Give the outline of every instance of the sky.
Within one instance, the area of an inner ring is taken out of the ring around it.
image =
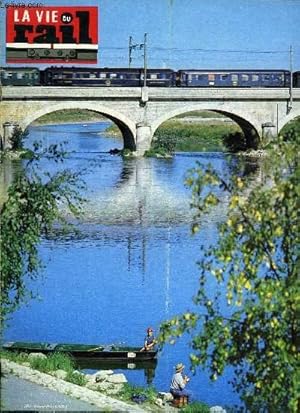
[[[147,33],[147,67],[181,69],[195,68],[212,69],[290,69],[290,45],[293,50],[293,71],[300,70],[300,0],[87,0],[37,0],[45,6],[99,6],[99,49],[97,67],[128,67],[128,46],[129,36],[133,37],[133,43],[144,43],[144,33]],[[26,5],[35,1],[19,0],[2,0],[0,4],[0,65],[5,67],[5,3],[22,3]],[[143,67],[143,50],[137,50],[132,53],[132,67]]]

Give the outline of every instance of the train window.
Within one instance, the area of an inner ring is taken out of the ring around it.
[[[265,80],[270,80],[270,75],[264,75],[263,78]]]
[[[233,82],[237,82],[238,80],[238,75],[236,74],[232,74],[231,77],[231,79]]]
[[[10,78],[11,77],[12,77],[10,73],[6,72],[3,73],[3,78],[6,79]]]
[[[248,81],[249,79],[249,75],[245,74],[243,74],[241,75],[242,81]]]
[[[20,72],[18,72],[16,77],[18,78],[16,79],[23,79],[24,77],[24,73]]]
[[[93,79],[97,77],[95,73],[91,73],[90,76],[90,78],[94,78]]]
[[[223,75],[225,74],[221,75],[220,76],[220,80],[224,81],[228,79],[229,77],[229,75],[227,74]]]
[[[124,79],[124,75],[123,74],[119,74],[119,79]]]
[[[252,81],[258,81],[259,79],[259,75],[257,74],[253,74],[252,77]]]
[[[100,73],[99,75],[100,79],[105,79],[106,77],[106,73]]]
[[[158,78],[157,74],[150,74],[150,79],[157,79]]]
[[[110,73],[109,77],[112,78],[116,78],[117,76],[117,74],[115,73]]]
[[[215,74],[208,74],[208,80],[210,81],[214,81],[215,79]]]

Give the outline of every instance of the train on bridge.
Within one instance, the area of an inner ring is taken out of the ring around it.
[[[220,70],[184,69],[179,70],[165,69],[147,69],[147,75],[146,82],[144,82],[144,68],[96,68],[74,67],[53,67],[42,69],[27,67],[5,67],[0,69],[1,76],[1,84],[4,86],[49,86],[118,87],[140,87],[145,84],[150,87],[216,87],[220,88],[225,87],[243,87],[247,88],[276,87],[290,87],[291,83],[291,75],[290,71],[284,70]],[[293,72],[292,79],[293,87],[300,87],[300,71]]]

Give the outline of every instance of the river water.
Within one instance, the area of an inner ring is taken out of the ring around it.
[[[184,185],[185,172],[198,161],[202,164],[210,163],[225,174],[230,174],[234,168],[239,167],[238,161],[221,153],[179,153],[172,159],[150,159],[128,160],[108,154],[109,148],[122,148],[122,142],[118,139],[106,137],[103,131],[109,124],[99,123],[33,126],[29,128],[29,143],[39,139],[46,145],[68,140],[67,147],[72,153],[63,166],[76,170],[86,167],[85,178],[88,189],[86,195],[89,201],[84,207],[84,212],[79,224],[80,233],[75,236],[64,237],[56,234],[42,241],[40,251],[45,267],[41,277],[29,286],[40,297],[30,301],[13,315],[4,338],[13,341],[34,341],[88,343],[123,343],[142,346],[146,328],[151,325],[157,332],[160,322],[179,313],[193,308],[192,299],[197,290],[198,270],[196,262],[200,257],[200,244],[214,242],[217,236],[216,223],[224,219],[226,202],[205,218],[202,232],[192,237],[190,229],[192,214],[189,206],[191,193]],[[192,376],[189,386],[197,398],[211,405],[232,405],[239,402],[228,382],[232,372],[227,370],[224,377],[212,384],[206,372],[198,370],[196,375]],[[184,336],[174,346],[166,345],[160,354],[156,368],[152,373],[152,382],[160,391],[168,391],[170,379],[176,363],[183,362],[189,375],[189,354],[191,350],[188,336]],[[147,381],[146,370],[125,370],[125,374],[131,383],[145,385]],[[256,170],[256,164],[244,165],[240,171]],[[44,161],[44,170],[54,171],[56,167]]]

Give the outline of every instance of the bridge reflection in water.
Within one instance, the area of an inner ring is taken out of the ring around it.
[[[100,188],[98,193],[94,191],[90,200],[85,209],[84,213],[83,220],[93,224],[116,225],[137,225],[142,227],[159,226],[167,226],[171,223],[177,224],[191,221],[191,211],[189,205],[190,200],[188,193],[181,189],[171,191],[168,186],[157,177],[152,164],[153,159],[135,159],[125,161],[118,181],[113,187],[106,190]],[[165,170],[168,169],[167,160],[164,165]],[[173,167],[170,162],[169,168]]]

